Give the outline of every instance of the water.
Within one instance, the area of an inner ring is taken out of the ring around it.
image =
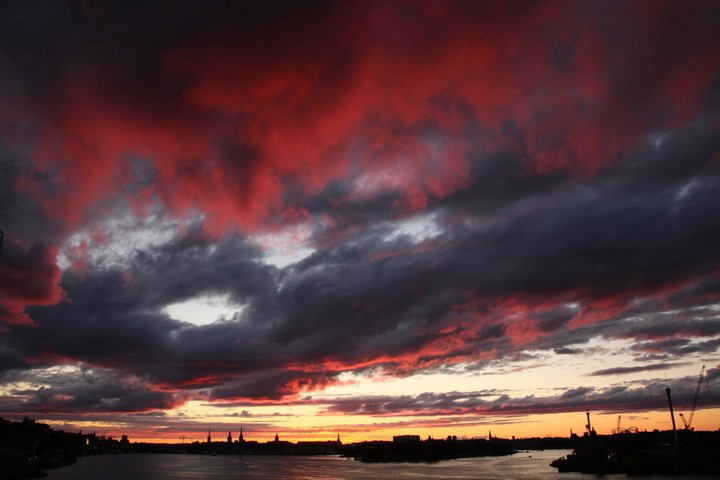
[[[522,453],[511,456],[460,459],[429,464],[401,463],[366,464],[349,459],[332,456],[217,456],[162,454],[103,455],[80,458],[77,464],[48,471],[49,479],[56,480],[129,480],[234,479],[253,480],[257,479],[308,480],[343,480],[450,479],[454,480],[477,479],[547,479],[576,480],[602,479],[606,480],[625,479],[626,475],[609,475],[599,476],[570,473],[560,474],[548,464],[553,460],[568,453],[568,451],[551,450],[539,452]],[[674,477],[643,477],[644,480],[657,480]]]

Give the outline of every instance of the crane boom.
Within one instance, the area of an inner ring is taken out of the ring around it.
[[[680,417],[684,425],[685,430],[689,430],[690,428],[689,423],[686,419],[683,413],[679,413],[679,417]]]
[[[690,429],[693,419],[694,415],[697,405],[698,399],[703,377],[704,375],[705,365],[703,365],[699,376],[696,388],[694,394],[692,406],[686,428]]]

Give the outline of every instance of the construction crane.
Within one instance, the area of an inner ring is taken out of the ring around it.
[[[592,433],[590,419],[590,415],[589,411],[586,411],[587,421],[586,427],[588,436],[590,436]]]
[[[705,365],[703,365],[699,376],[694,394],[692,405],[689,415],[688,419],[686,420],[684,415],[681,412],[679,415],[683,423],[686,430],[690,430],[697,405],[699,394],[703,379],[704,375]]]
[[[680,417],[684,425],[685,430],[689,430],[690,428],[689,424],[685,417],[683,413],[679,413],[679,417]]]
[[[671,390],[668,383],[666,378],[666,389],[665,389],[667,396],[672,425],[675,444],[679,444],[679,439],[677,431],[674,412],[671,395]]]

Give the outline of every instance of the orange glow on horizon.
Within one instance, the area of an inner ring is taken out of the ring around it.
[[[166,443],[174,444],[181,443],[205,442],[210,429],[213,441],[224,442],[229,431],[234,441],[238,438],[241,423],[245,441],[271,442],[277,432],[281,440],[293,442],[335,440],[339,433],[342,443],[351,443],[376,440],[391,440],[394,435],[419,435],[423,438],[432,437],[440,440],[454,434],[460,438],[486,438],[491,431],[494,437],[506,438],[553,437],[567,437],[571,432],[581,435],[585,432],[585,411],[568,413],[540,414],[521,417],[490,417],[463,425],[469,419],[457,418],[457,423],[450,422],[438,427],[438,419],[417,417],[399,419],[408,425],[396,426],[373,424],[377,417],[346,416],[332,418],[339,423],[335,427],[308,427],[301,424],[312,425],[313,418],[304,418],[300,425],[286,425],[274,427],[265,426],[258,428],[247,422],[239,422],[229,430],[226,423],[224,429],[211,423],[195,424],[195,428],[160,432],[152,427],[145,429],[134,429],[106,425],[96,429],[83,427],[84,432],[94,431],[98,434],[118,438],[127,434],[131,442]],[[650,411],[638,413],[621,413],[621,428],[637,427],[640,431],[668,430],[672,428],[668,411]],[[696,410],[693,428],[698,431],[712,431],[720,429],[720,408]],[[599,434],[608,435],[617,427],[618,413],[591,412],[591,425]],[[40,423],[46,423],[57,429],[58,422],[39,419]],[[384,417],[383,421],[391,423],[393,418]],[[678,416],[676,420],[679,430],[682,425]]]

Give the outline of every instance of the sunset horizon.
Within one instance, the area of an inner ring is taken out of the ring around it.
[[[562,437],[584,433],[588,411],[599,435],[623,428],[679,430],[720,430],[720,52],[720,2],[466,1],[161,1],[142,3],[37,0],[0,4],[0,373],[0,416],[17,422],[26,417],[65,431],[129,438],[131,442],[180,443],[238,435],[257,440],[360,442],[413,434],[423,438]],[[674,418],[668,410],[667,387],[672,392]]]
[[[634,414],[627,412],[623,414],[587,411],[581,411],[557,414],[541,414],[521,419],[498,421],[468,425],[460,421],[457,425],[449,424],[438,428],[418,420],[412,426],[381,428],[366,425],[352,426],[337,424],[338,429],[313,427],[297,429],[279,426],[263,426],[255,428],[253,423],[222,421],[204,423],[200,421],[184,429],[180,427],[158,434],[154,427],[146,431],[135,428],[119,427],[111,422],[62,421],[27,417],[14,417],[5,419],[20,422],[25,418],[48,425],[54,429],[75,433],[92,434],[117,440],[126,435],[131,443],[182,444],[197,442],[206,443],[209,432],[213,442],[226,443],[228,433],[236,443],[242,426],[244,441],[273,442],[277,433],[281,441],[298,442],[334,441],[339,436],[343,444],[371,441],[390,441],[397,435],[417,435],[422,439],[432,438],[442,440],[452,436],[462,439],[486,439],[490,436],[501,439],[558,438],[569,438],[572,433],[581,436],[586,433],[586,414],[591,413],[592,428],[600,435],[610,435],[616,432],[619,415],[622,429],[641,432],[673,431],[668,408]],[[720,409],[697,409],[693,431],[718,431],[717,420]],[[684,429],[677,417],[678,432]]]

